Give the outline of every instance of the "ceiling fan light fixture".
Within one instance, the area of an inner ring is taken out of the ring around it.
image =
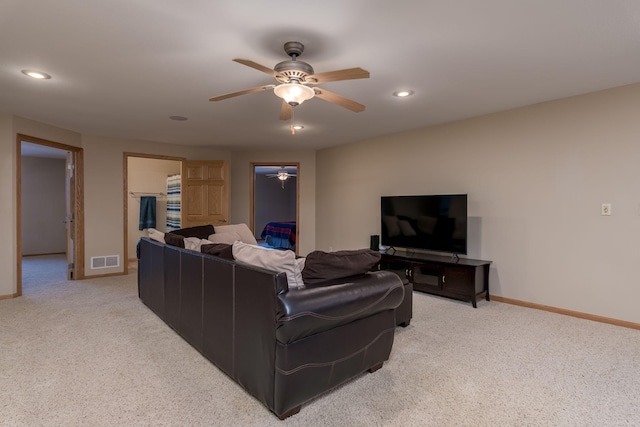
[[[274,88],[274,93],[290,105],[294,107],[301,104],[305,101],[314,97],[315,91],[311,88],[302,84],[296,83],[287,83],[285,84],[280,84]]]

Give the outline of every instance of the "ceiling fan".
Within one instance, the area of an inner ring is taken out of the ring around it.
[[[283,165],[280,170],[277,171],[277,173],[267,174],[264,175],[270,178],[278,178],[281,182],[282,188],[284,189],[285,182],[288,178],[293,177],[297,177],[297,175],[296,174],[287,172]]]
[[[269,84],[230,93],[210,98],[210,101],[218,101],[246,94],[273,89],[275,94],[283,100],[280,113],[280,120],[288,120],[292,118],[293,108],[314,97],[319,98],[343,107],[355,112],[361,112],[365,110],[365,106],[355,101],[321,88],[314,85],[330,82],[354,79],[370,78],[369,72],[361,68],[353,68],[320,73],[315,73],[311,65],[305,62],[296,60],[304,50],[304,46],[301,42],[291,41],[284,44],[284,51],[292,58],[279,63],[272,69],[245,59],[234,59],[232,60],[262,72],[274,78],[278,84]]]

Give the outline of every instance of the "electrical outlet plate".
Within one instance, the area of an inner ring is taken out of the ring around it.
[[[603,203],[601,206],[601,215],[606,216],[610,216],[611,214],[611,204],[609,203]]]

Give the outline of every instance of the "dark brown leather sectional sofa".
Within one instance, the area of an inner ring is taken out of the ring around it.
[[[374,372],[388,359],[394,339],[394,330],[397,323],[409,324],[411,307],[403,307],[405,318],[396,319],[396,309],[404,300],[404,285],[396,274],[384,270],[335,281],[329,285],[308,286],[298,289],[288,289],[286,275],[240,264],[236,262],[142,238],[138,246],[138,275],[139,297],[148,307],[201,353],[282,419],[298,412],[302,404],[324,392],[368,370]]]

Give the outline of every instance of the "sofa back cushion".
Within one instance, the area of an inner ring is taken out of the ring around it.
[[[251,245],[240,241],[233,242],[232,251],[235,260],[241,263],[262,268],[275,273],[285,272],[286,274],[289,288],[299,288],[304,285],[300,268],[301,262],[296,260],[295,253],[288,250],[284,251],[264,248],[256,245]]]
[[[226,232],[218,232],[209,236],[208,236],[207,240],[213,243],[224,244],[222,243],[232,245],[234,242],[239,240],[242,241],[240,234],[234,231],[230,231]],[[247,243],[249,242],[244,242]]]
[[[246,224],[242,223],[238,224],[232,224],[220,226],[214,226],[216,234],[233,232],[238,234],[242,242],[253,245],[258,245],[254,235]],[[206,236],[202,238],[207,238]]]
[[[379,252],[368,249],[361,249],[357,250],[348,250],[332,252],[314,251],[307,255],[304,268],[302,272],[302,277],[305,284],[315,284],[366,273],[379,263],[381,256]]]

